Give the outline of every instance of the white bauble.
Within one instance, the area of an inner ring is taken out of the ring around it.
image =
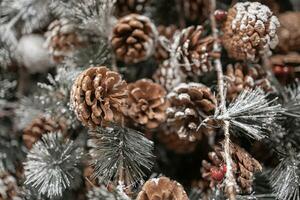
[[[48,55],[48,51],[44,46],[45,39],[42,35],[36,34],[31,34],[29,35],[25,35],[20,38],[17,48],[18,61],[26,67],[30,73],[44,72],[48,70],[49,68],[54,66],[54,64],[49,54]]]

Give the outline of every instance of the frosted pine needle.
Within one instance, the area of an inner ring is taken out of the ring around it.
[[[81,181],[81,173],[79,167],[83,153],[83,149],[77,146],[73,141],[69,140],[64,141],[64,139],[61,133],[49,133],[44,135],[40,141],[36,142],[30,151],[27,156],[27,160],[24,164],[25,176],[26,177],[25,184],[37,189],[39,194],[44,195],[50,198],[55,197],[60,197],[67,188],[79,186],[75,183]]]
[[[270,182],[276,195],[277,199],[282,200],[300,200],[300,154],[297,155],[293,156],[292,156],[281,161],[281,162],[273,171],[270,178]]]
[[[140,133],[131,129],[115,126],[112,128],[103,128],[99,127],[95,130],[90,131],[91,139],[89,141],[93,146],[90,152],[93,161],[94,173],[93,177],[98,179],[101,182],[107,183],[111,180],[120,184],[124,184],[127,186],[141,181],[145,175],[144,170],[150,170],[153,164],[152,157],[153,159],[152,151],[153,147],[153,143],[146,138]]]
[[[288,97],[288,102],[285,102],[283,105],[286,110],[285,114],[289,115],[290,116],[296,117],[300,117],[300,85],[298,84],[294,85],[291,86],[287,87],[286,88],[286,94],[287,92],[289,99]]]
[[[217,109],[214,118],[220,120],[229,121],[232,129],[244,132],[248,136],[254,139],[259,140],[267,136],[265,134],[268,128],[274,123],[276,119],[284,110],[281,105],[276,103],[277,98],[270,100],[267,99],[267,95],[259,88],[251,90],[244,90],[234,101],[230,103],[227,109],[224,114],[220,114],[220,108]]]

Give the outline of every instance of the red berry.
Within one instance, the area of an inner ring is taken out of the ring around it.
[[[217,168],[211,168],[210,171],[211,178],[214,179],[214,180],[219,182],[222,181],[225,175],[222,170],[221,170]]]
[[[225,174],[226,174],[227,170],[227,168],[225,164],[224,163],[221,167],[222,172]]]
[[[215,19],[219,22],[220,22],[224,21],[227,17],[227,12],[223,10],[216,10],[214,13]]]

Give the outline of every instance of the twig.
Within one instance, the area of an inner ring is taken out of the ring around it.
[[[232,162],[230,154],[230,140],[229,125],[230,125],[228,121],[224,121],[223,127],[225,138],[224,148],[225,156],[226,167],[227,167],[225,183],[226,190],[228,197],[230,200],[234,200],[236,199],[235,194],[235,190],[236,182],[234,177],[232,173],[232,166],[231,164]],[[214,58],[214,62],[216,73],[217,71],[217,76],[218,80],[217,80],[220,102],[220,111],[221,113],[225,113],[226,109],[226,102],[224,92],[224,75],[222,70],[222,66],[220,58]],[[214,14],[216,7],[216,2],[215,0],[211,0],[210,14],[211,26],[214,39],[214,41],[213,50],[216,52],[220,51],[220,46],[218,40],[218,32],[216,22],[214,15]]]

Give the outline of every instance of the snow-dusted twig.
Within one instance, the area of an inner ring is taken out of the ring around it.
[[[227,194],[230,200],[236,199],[235,194],[235,190],[236,182],[232,172],[232,160],[230,156],[230,140],[229,125],[230,127],[229,121],[224,121],[223,127],[225,138],[224,148],[225,156],[225,160],[227,168],[226,175],[225,183]],[[224,74],[223,74],[221,61],[219,58],[215,58],[214,61],[215,69],[217,73],[218,81],[218,88],[220,101],[219,102],[220,112],[225,114],[226,110],[226,106],[225,93]],[[214,43],[213,50],[217,52],[220,51],[220,46],[218,42],[218,32],[215,18],[214,13],[216,9],[216,2],[215,0],[211,0],[210,13],[210,17],[213,36],[215,40]]]

